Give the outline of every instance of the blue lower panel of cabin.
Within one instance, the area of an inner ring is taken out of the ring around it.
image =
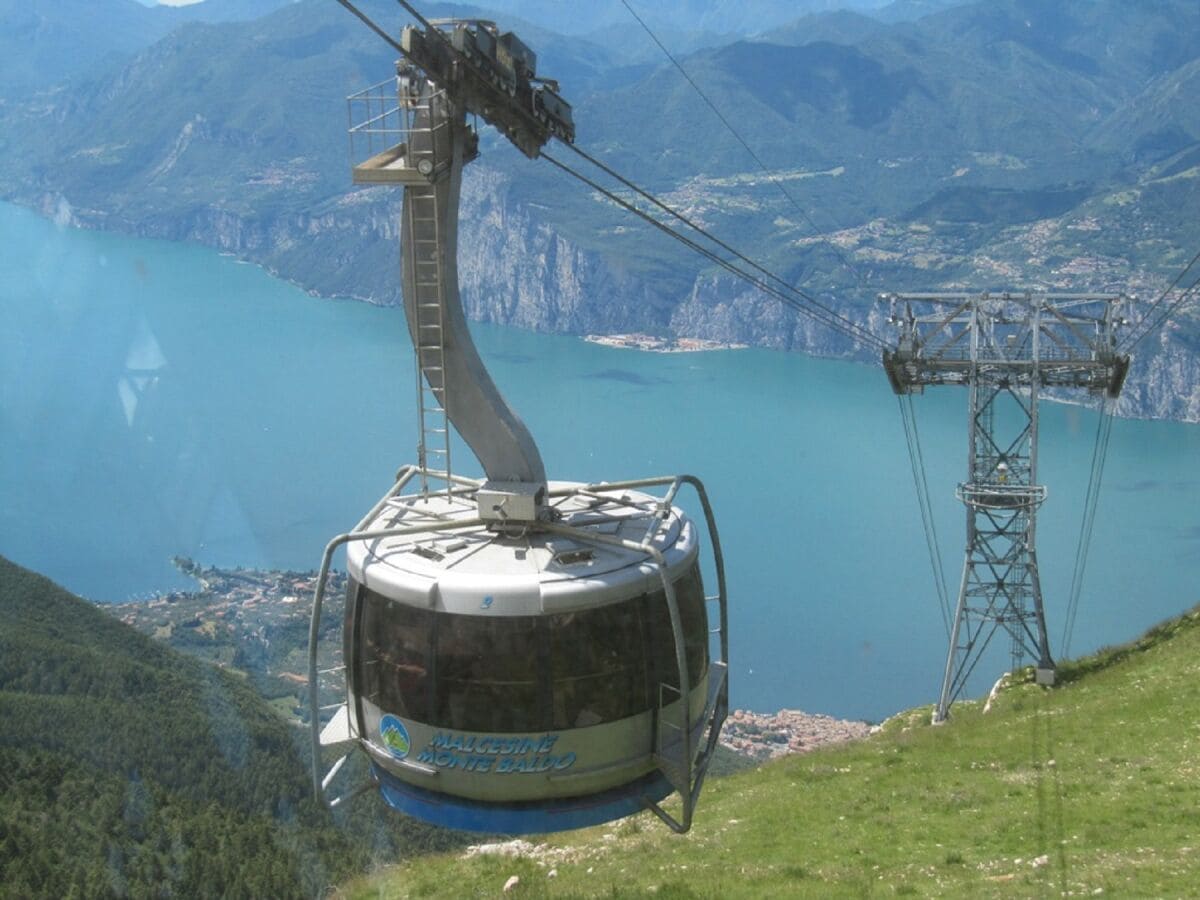
[[[673,791],[670,783],[661,772],[653,772],[631,783],[598,793],[576,797],[505,803],[478,801],[423,789],[399,780],[373,763],[372,770],[379,783],[381,795],[391,807],[405,814],[434,825],[468,831],[515,835],[563,831],[596,825],[634,814],[646,808],[645,801],[659,802]]]

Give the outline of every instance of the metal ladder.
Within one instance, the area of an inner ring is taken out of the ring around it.
[[[419,431],[418,459],[422,494],[429,494],[428,470],[451,472],[449,416],[446,409],[445,374],[445,304],[443,246],[437,189],[434,182],[406,185],[404,202],[412,245],[408,250],[411,259],[415,292],[415,330],[417,407]],[[432,130],[414,128],[410,133],[411,166],[437,180],[440,175],[436,150],[437,140]],[[446,490],[450,491],[450,481],[446,480]]]

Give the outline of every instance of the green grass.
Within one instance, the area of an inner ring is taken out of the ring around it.
[[[343,886],[341,898],[498,896],[511,875],[520,878],[511,897],[891,897],[1195,896],[1200,882],[1200,610],[1155,628],[1138,642],[1062,666],[1057,689],[1038,688],[1027,671],[999,695],[987,715],[978,704],[959,703],[947,725],[930,726],[928,708],[894,716],[875,737],[855,744],[788,758],[748,772],[709,781],[690,834],[674,836],[646,814],[605,827],[533,841],[539,848],[518,858],[446,856],[424,858]]]

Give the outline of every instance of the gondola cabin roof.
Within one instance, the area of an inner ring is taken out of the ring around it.
[[[351,576],[371,589],[403,604],[456,613],[503,616],[550,614],[605,605],[661,588],[661,575],[646,545],[662,553],[669,577],[694,561],[699,550],[696,528],[681,511],[648,494],[629,490],[607,493],[561,483],[550,484],[550,506],[557,526],[553,532],[536,528],[497,528],[478,521],[476,503],[469,495],[440,493],[396,497],[365,525],[371,531],[403,529],[462,521],[461,528],[373,539],[348,545],[348,566]],[[561,533],[564,525],[574,533]]]

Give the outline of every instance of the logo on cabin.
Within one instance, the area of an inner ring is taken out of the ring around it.
[[[384,715],[380,723],[380,734],[383,744],[394,757],[402,759],[408,756],[411,744],[409,735],[405,726],[399,719],[392,715]]]

